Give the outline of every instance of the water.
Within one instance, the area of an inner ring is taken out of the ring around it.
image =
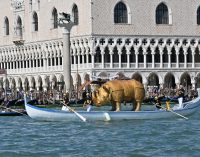
[[[0,157],[80,157],[107,157],[111,156],[120,157],[142,157],[151,156],[161,157],[170,156],[177,157],[175,156],[188,157],[199,157],[200,147],[200,110],[193,115],[189,117],[189,120],[185,120],[180,118],[175,119],[155,120],[141,120],[129,121],[107,122],[91,122],[85,123],[80,121],[75,123],[65,122],[40,122],[33,120],[26,116],[14,117],[0,117],[0,135],[1,139],[0,146]]]

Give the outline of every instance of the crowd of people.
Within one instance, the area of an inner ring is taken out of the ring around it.
[[[152,97],[161,96],[172,97],[176,97],[180,96],[179,93],[181,90],[182,95],[189,100],[190,99],[192,99],[198,96],[198,91],[193,88],[189,86],[187,87],[189,88],[187,88],[183,86],[181,84],[179,88],[175,87],[177,88],[167,88],[169,87],[161,88],[156,87],[158,86],[148,87],[146,90],[146,96],[147,98]]]
[[[154,99],[155,104],[158,109],[161,109],[161,98],[165,97],[167,98],[171,98],[175,97],[178,98],[179,104],[182,104],[183,100],[189,100],[194,98],[198,96],[198,94],[196,90],[190,87],[186,89],[186,88],[181,85],[180,84],[180,88],[174,88],[176,89],[170,88],[159,88],[155,86],[146,88],[146,95],[145,99],[152,98]],[[50,90],[52,91],[44,91],[46,92],[38,91],[31,91],[27,94],[30,95],[31,99],[37,99],[39,105],[47,105],[50,103],[55,104],[56,99],[57,100],[61,100],[64,104],[62,108],[64,110],[69,110],[70,103],[73,99],[77,101],[78,97],[76,91],[72,92],[71,96],[67,93],[59,92],[55,90]],[[24,96],[25,91],[14,91],[5,93],[5,92],[1,90],[0,93],[0,100],[2,97],[6,101],[12,100],[15,99],[23,99],[23,94]],[[83,106],[87,111],[91,111],[92,105],[93,105],[91,96],[91,92],[87,91],[81,91],[83,92],[78,94],[82,96],[78,98],[83,100]],[[169,109],[169,104],[165,107]],[[166,104],[168,100],[169,99],[166,99]]]

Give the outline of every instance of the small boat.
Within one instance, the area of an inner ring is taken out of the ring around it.
[[[21,116],[26,115],[26,111],[24,110],[11,110],[13,111],[0,110],[0,116]]]
[[[172,118],[176,118],[181,117],[186,119],[188,118],[184,116],[188,116],[194,113],[200,106],[200,97],[196,97],[198,98],[191,100],[193,101],[186,102],[181,105],[184,106],[180,109],[160,110],[147,110],[135,112],[133,111],[121,111],[117,112],[113,111],[89,111],[91,112],[83,111],[76,111],[72,110],[71,112],[67,111],[64,111],[56,109],[41,108],[28,104],[26,100],[25,101],[25,108],[28,115],[33,119],[43,121],[76,121],[81,120],[85,121],[87,118],[87,121],[100,121],[121,120],[127,120],[148,119],[153,119]]]

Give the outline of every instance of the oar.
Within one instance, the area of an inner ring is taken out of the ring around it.
[[[188,120],[189,118],[186,117],[170,109],[168,110],[165,108],[161,106],[160,105],[161,108],[167,110],[165,111],[169,111],[183,118]]]
[[[9,108],[6,107],[1,105],[0,107],[4,108],[5,109],[10,110],[17,113],[27,116],[27,114],[25,114],[16,110]]]
[[[86,122],[86,118],[84,117],[73,109],[67,105],[66,105],[62,102],[68,109],[74,113],[84,122]]]
[[[172,113],[177,115],[183,118],[188,120],[189,118],[186,117],[170,109],[168,110],[165,108],[161,106],[160,106],[162,109],[172,112]],[[151,102],[151,103],[155,105],[155,104]]]

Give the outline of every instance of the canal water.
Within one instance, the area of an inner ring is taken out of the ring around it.
[[[185,157],[199,157],[200,153],[200,111],[197,111],[195,114],[190,116],[188,120],[177,117],[176,119],[152,120],[116,121],[118,122],[89,122],[85,123],[80,121],[71,123],[69,122],[41,122],[33,120],[29,116],[9,117],[0,117],[0,157],[95,157],[154,157],[168,157],[172,156],[174,157],[178,156]]]

